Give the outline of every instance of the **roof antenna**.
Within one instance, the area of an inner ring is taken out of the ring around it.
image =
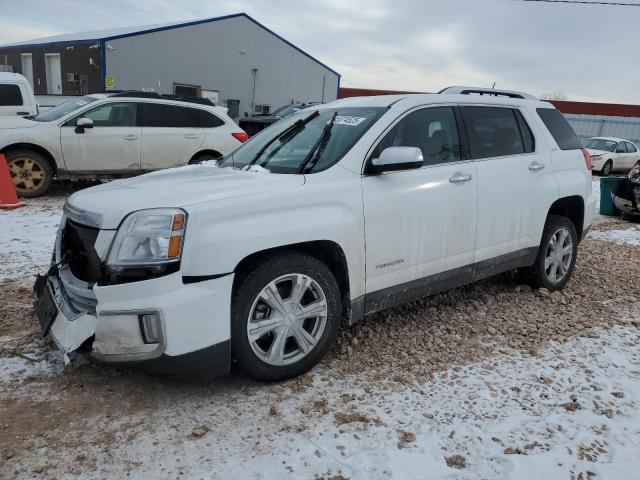
[[[494,89],[495,89],[496,83],[496,82],[495,80],[491,88]]]

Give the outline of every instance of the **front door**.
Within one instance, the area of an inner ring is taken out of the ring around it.
[[[62,84],[61,63],[60,54],[45,54],[46,79],[47,83],[47,94],[54,95],[62,95]]]
[[[452,106],[417,109],[405,115],[388,131],[374,150],[368,161],[378,157],[385,148],[393,146],[411,146],[420,148],[424,158],[424,166],[418,169],[365,176],[362,181],[366,240],[366,281],[367,299],[365,308],[369,312],[470,281],[474,256],[477,216],[477,183],[476,168],[473,163],[462,158],[456,115]]]
[[[141,137],[141,129],[138,125],[138,102],[118,102],[104,104],[84,112],[63,124],[61,128],[61,145],[66,169],[70,171],[83,172],[122,173],[134,173],[140,171]],[[81,129],[76,126],[77,120],[83,117],[93,120],[93,128],[87,128]]]

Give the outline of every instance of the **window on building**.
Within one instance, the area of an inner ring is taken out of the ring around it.
[[[532,133],[521,114],[516,109],[497,107],[487,107],[465,106],[462,111],[468,134],[472,159],[479,159],[522,154],[532,152],[534,148],[534,141]]]
[[[419,148],[422,152],[424,160],[424,165],[432,165],[461,160],[461,151],[458,130],[454,112],[452,107],[435,107],[415,111],[405,117],[392,128],[379,143],[371,157],[377,159],[385,148],[397,146],[407,146]]]
[[[0,84],[0,106],[23,106],[23,99],[18,85],[10,84]]]

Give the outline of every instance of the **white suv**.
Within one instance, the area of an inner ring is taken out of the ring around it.
[[[208,100],[159,95],[152,92],[122,92],[109,94],[93,94],[68,101],[38,115],[24,118],[0,118],[0,153],[5,154],[16,190],[22,197],[33,197],[45,194],[53,179],[88,179],[125,177],[155,170],[220,158],[238,147],[249,136],[228,117],[226,108],[215,106]]]
[[[0,117],[7,116],[23,116],[36,115],[39,111],[39,107],[36,101],[32,87],[28,80],[22,75],[16,73],[4,72],[0,72]]]
[[[329,350],[341,323],[353,324],[372,312],[517,268],[530,284],[553,291],[564,287],[572,274],[579,245],[595,216],[589,157],[563,116],[550,104],[521,93],[453,87],[436,94],[351,98],[308,108],[278,122],[220,161],[113,182],[73,194],[66,203],[50,271],[35,283],[36,309],[42,327],[68,355],[82,346],[101,362],[140,363],[148,369],[169,372],[203,368],[215,374],[228,373],[232,359],[250,376],[264,381],[295,377],[313,366]]]

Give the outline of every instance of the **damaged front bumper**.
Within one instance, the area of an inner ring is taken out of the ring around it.
[[[91,286],[77,279],[63,266],[37,281],[35,288],[35,309],[45,334],[49,333],[66,358],[81,347],[89,349],[91,357],[103,363],[135,365],[156,373],[173,374],[205,370],[216,375],[228,374],[230,363],[230,309],[233,275],[185,285],[179,272],[159,278],[111,286]]]

